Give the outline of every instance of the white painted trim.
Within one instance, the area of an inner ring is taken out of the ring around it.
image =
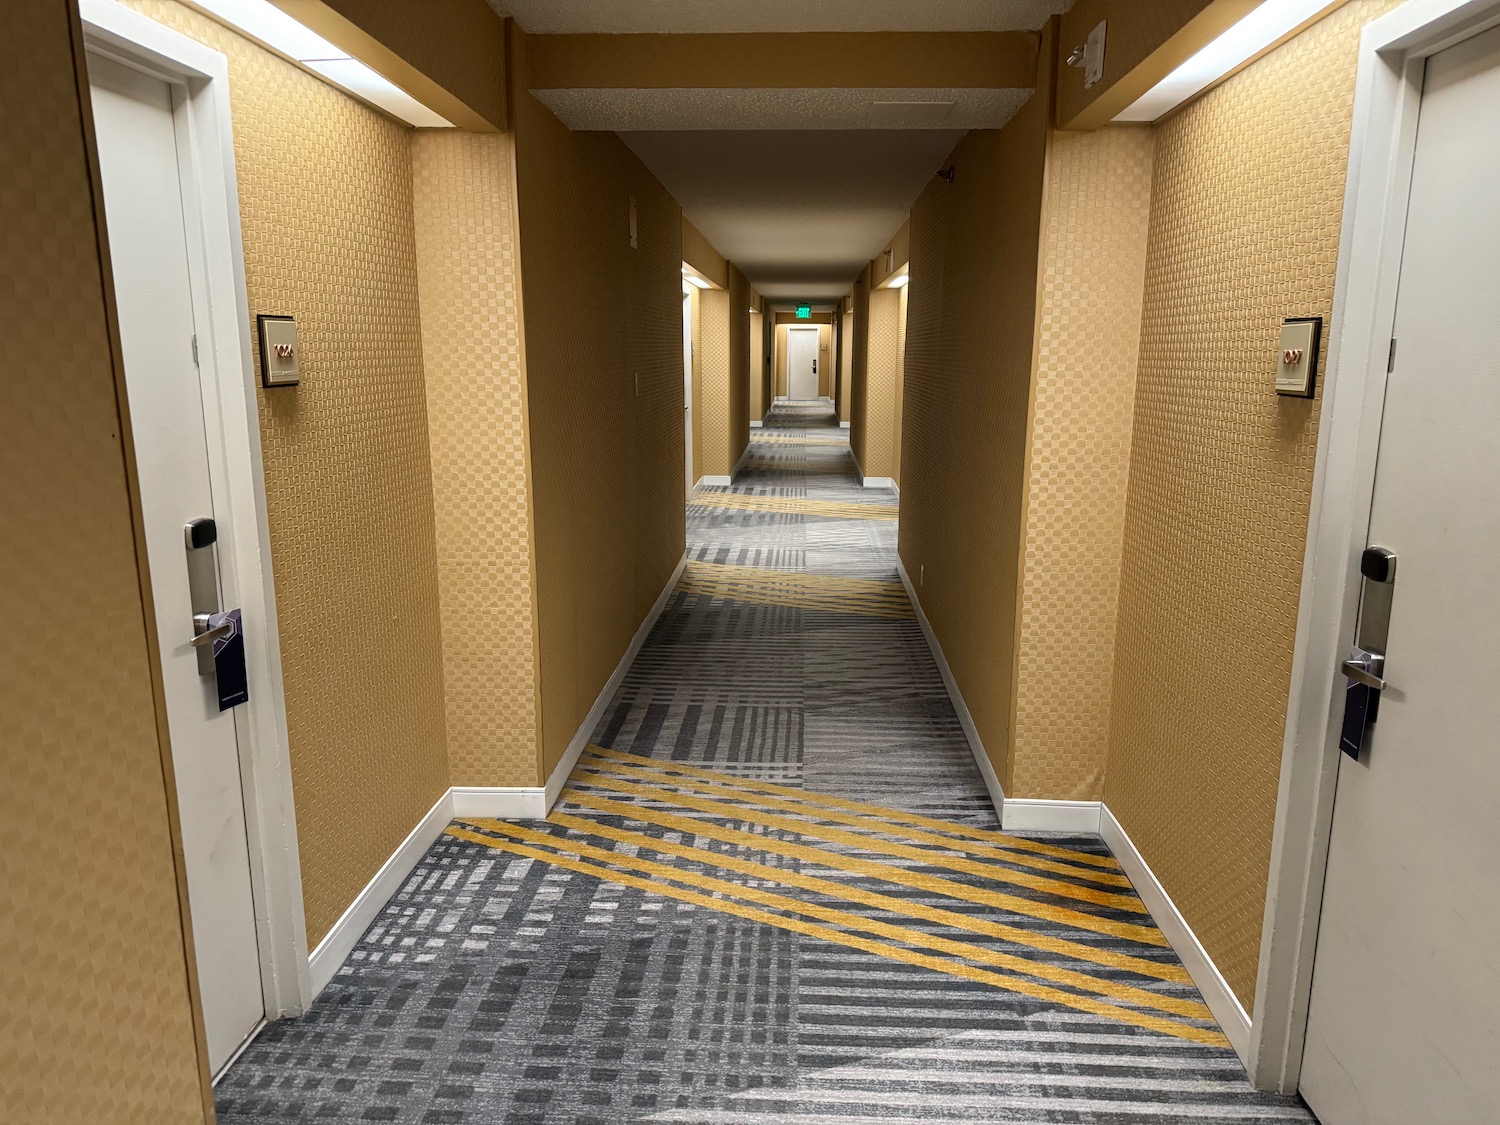
[[[1077,801],[1006,797],[1002,811],[1001,826],[1005,831],[1046,831],[1099,834],[1101,821],[1101,803],[1097,801]]]
[[[227,61],[223,55],[111,0],[80,0],[87,49],[163,78],[173,87],[174,111],[179,121],[186,227],[193,273],[210,475],[219,539],[220,579],[227,605],[239,605],[247,628],[250,702],[235,710],[264,998],[268,1019],[302,1013],[312,999],[274,586],[235,164]]]
[[[851,428],[852,423],[848,420],[841,420],[839,424],[840,428],[845,429]]]
[[[938,640],[924,612],[915,588],[898,554],[896,562],[899,575],[905,587],[915,612],[916,619],[931,652],[989,794],[997,816],[1002,822],[1006,800],[1003,790]]]
[[[762,428],[764,424],[762,420],[751,420],[749,424],[751,428]]]
[[[896,484],[892,477],[862,477],[862,487],[869,489],[896,489]]]
[[[419,861],[453,819],[453,794],[446,790],[356,897],[312,953],[308,963],[314,997],[331,981],[366,931],[399,890]]]
[[[1367,536],[1401,257],[1425,58],[1500,22],[1500,0],[1409,0],[1363,30],[1356,83],[1351,145],[1319,439],[1300,600],[1254,1010],[1256,1015],[1246,1064],[1257,1087],[1293,1092],[1299,1081],[1339,758],[1336,744],[1342,681],[1335,669],[1354,630],[1358,599],[1357,562]]]
[[[1106,806],[1100,806],[1100,834],[1128,877],[1158,926],[1187,970],[1210,1010],[1242,1060],[1247,1058],[1250,1041],[1250,1018],[1210,956],[1123,827]]]
[[[549,810],[544,789],[539,787],[455,787],[450,788],[453,802],[453,816],[460,819],[477,817],[512,820],[543,819]]]
[[[732,486],[732,478],[728,476],[716,475],[705,475],[700,477],[695,487],[728,487]]]

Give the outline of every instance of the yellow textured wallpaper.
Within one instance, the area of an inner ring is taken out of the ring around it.
[[[901,393],[902,290],[877,289],[869,296],[863,408],[853,416],[852,432],[860,435],[860,464],[866,477],[894,477],[896,473],[896,447],[899,442],[898,400]]]
[[[509,137],[433,130],[415,132],[411,142],[418,270],[435,509],[448,747],[452,784],[464,786],[533,786],[541,783],[534,646],[531,545],[524,386]]]
[[[1027,503],[1013,749],[1013,797],[1097,801],[1102,795],[1109,729],[1110,693],[1105,689],[1113,672],[1117,601],[1151,191],[1153,131],[1146,126],[1054,135],[1049,159]]]
[[[895,389],[893,405],[893,425],[892,476],[899,488],[901,477],[901,453],[903,425],[905,364],[908,314],[910,293],[908,285],[898,290],[899,300],[897,315],[896,373],[897,385]],[[908,231],[909,227],[902,227],[903,231]]]
[[[315,945],[448,786],[437,575],[414,234],[409,131],[174,0],[131,0],[131,6],[223,52],[228,58],[250,313],[295,314],[304,366],[301,386],[259,392],[263,450],[309,943]],[[288,153],[296,153],[295,175],[288,174]]]
[[[729,263],[728,313],[729,371],[727,435],[727,461],[730,473],[739,463],[749,443],[751,356],[749,303],[751,299],[750,286],[745,276],[733,263]]]
[[[702,410],[703,392],[703,348],[701,291],[691,286],[691,291],[688,296],[690,307],[693,369],[691,373],[692,389],[692,430],[693,481],[699,480],[704,474]]]
[[[871,299],[869,284],[870,269],[867,265],[856,281],[851,297],[850,334],[850,380],[849,392],[850,449],[862,473],[867,454],[866,443],[868,433],[865,421],[866,402],[868,397],[869,332]]]
[[[1008,747],[1015,645],[1028,418],[1036,318],[1040,221],[1050,110],[1046,98],[1033,97],[1003,130],[971,132],[947,158],[957,172],[953,184],[934,177],[915,203],[911,220],[911,276],[905,360],[900,554],[1003,786],[1012,786]],[[1049,49],[1044,45],[1042,84],[1046,89]],[[856,382],[855,417],[860,408]]]
[[[763,313],[758,312],[750,314],[749,335],[750,352],[749,365],[749,418],[754,421],[761,421],[770,404],[769,383],[770,366],[765,362],[766,352],[765,318]]]
[[[8,374],[0,386],[0,599],[0,841],[6,902],[0,913],[0,979],[7,1010],[0,1022],[0,1120],[24,1125],[199,1125],[207,1117],[193,1021],[162,745],[158,735],[148,618],[143,602],[99,247],[68,0],[0,5],[0,37],[13,48],[0,72],[0,100],[8,109],[0,141],[0,242],[5,298],[0,304],[0,357]],[[46,834],[38,822],[58,817],[87,830]]]
[[[728,476],[734,465],[730,443],[732,379],[732,297],[728,290],[707,289],[699,292],[699,339],[701,379],[701,393],[694,403],[695,424],[699,429],[702,454],[700,475]]]
[[[839,357],[838,355],[839,377],[837,396],[838,415],[841,422],[850,421],[850,409],[853,349],[853,314],[852,310],[843,312],[840,316]]]
[[[685,543],[681,265],[683,258],[681,209],[614,133],[572,133],[528,92],[513,97],[531,454],[544,767],[549,773],[563,753],[683,555]],[[512,77],[523,92],[527,82],[524,32],[512,34]],[[638,248],[629,246],[629,198],[637,200]]]
[[[1393,0],[1355,0],[1158,128],[1122,579],[1106,799],[1247,1008],[1253,1000],[1320,403],[1277,397],[1271,389],[1279,324],[1286,315],[1329,315],[1335,277],[1359,31],[1364,23],[1395,6]],[[1251,666],[1242,659],[1246,642],[1256,649]]]

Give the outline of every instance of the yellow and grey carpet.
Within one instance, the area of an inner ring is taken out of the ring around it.
[[[221,1122],[575,1123],[672,1122],[850,1125],[897,1122],[1240,1123],[1311,1122],[1300,1102],[1256,1093],[1172,951],[1098,837],[1002,834],[894,566],[896,495],[857,483],[844,437],[823,404],[778,404],[733,489],[700,490],[689,509],[689,567],[547,821],[466,820],[449,826],[307,1016],[271,1026],[218,1087]]]

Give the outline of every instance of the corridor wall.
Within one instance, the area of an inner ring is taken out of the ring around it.
[[[0,1120],[48,1125],[104,1120],[122,1125],[200,1125],[211,1118],[211,1099],[195,1015],[182,874],[175,858],[175,803],[138,515],[118,347],[103,266],[77,15],[70,0],[0,5],[0,39],[14,46],[0,75],[7,122],[0,136],[0,254],[13,284],[0,304],[0,356],[9,375],[0,384],[0,608],[0,764],[6,907],[0,911],[0,983],[8,1003],[0,1028]],[[79,831],[38,832],[38,818],[62,812]]]
[[[1050,134],[1036,98],[1001,132],[972,134],[954,151],[955,183],[932,182],[914,207],[900,553],[1008,798],[1105,802],[1247,1011],[1253,1003],[1321,401],[1277,398],[1268,367],[1283,316],[1331,314],[1359,32],[1396,0],[1352,0],[1156,127]],[[1248,636],[1257,646],[1256,668],[1247,677],[1236,654]]]
[[[952,183],[934,177],[918,198],[911,215],[911,278],[905,364],[900,556],[964,699],[997,776],[1008,794],[1014,785],[1011,739],[1025,489],[1046,158],[1050,127],[1049,99],[1037,95],[1001,130],[971,132],[947,158],[957,173]],[[859,390],[861,298],[856,288],[853,417],[857,422],[864,408]]]
[[[533,786],[541,784],[532,523],[519,272],[517,268],[512,139],[507,135],[421,129],[411,138],[417,255],[442,625],[445,714],[451,782],[458,786]]]
[[[296,314],[306,373],[300,386],[257,391],[309,945],[314,947],[449,785],[434,513],[418,285],[409,130],[176,0],[129,0],[129,6],[225,54],[229,64],[236,159],[250,312]],[[298,153],[296,176],[287,176],[287,152]]]
[[[1253,1003],[1321,400],[1280,399],[1270,390],[1270,366],[1282,317],[1331,313],[1345,185],[1358,39],[1363,25],[1396,5],[1396,0],[1353,0],[1158,127],[1121,586],[1105,800],[1163,882],[1247,1010]],[[1252,637],[1257,654],[1253,669],[1238,666],[1243,639]],[[1266,238],[1261,232],[1291,229],[1296,238]]]
[[[682,557],[685,544],[681,270],[683,247],[681,210],[674,199],[614,133],[571,132],[529,92],[526,35],[510,25],[512,97],[533,504],[543,775],[554,769]],[[637,210],[637,247],[630,246],[628,216],[632,196]]]
[[[1012,771],[1008,797],[1095,801],[1102,797],[1108,745],[1120,571],[1152,180],[1153,130],[1127,126],[1090,133],[1057,133],[1052,137],[1045,190],[1031,415],[1027,459]]]

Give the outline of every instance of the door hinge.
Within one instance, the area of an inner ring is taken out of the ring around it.
[[[200,365],[198,341],[196,333],[191,336],[191,346],[192,358],[195,366]]]
[[[1388,356],[1387,374],[1393,373],[1395,363],[1397,347],[1397,338],[1392,337],[1390,341]]]

